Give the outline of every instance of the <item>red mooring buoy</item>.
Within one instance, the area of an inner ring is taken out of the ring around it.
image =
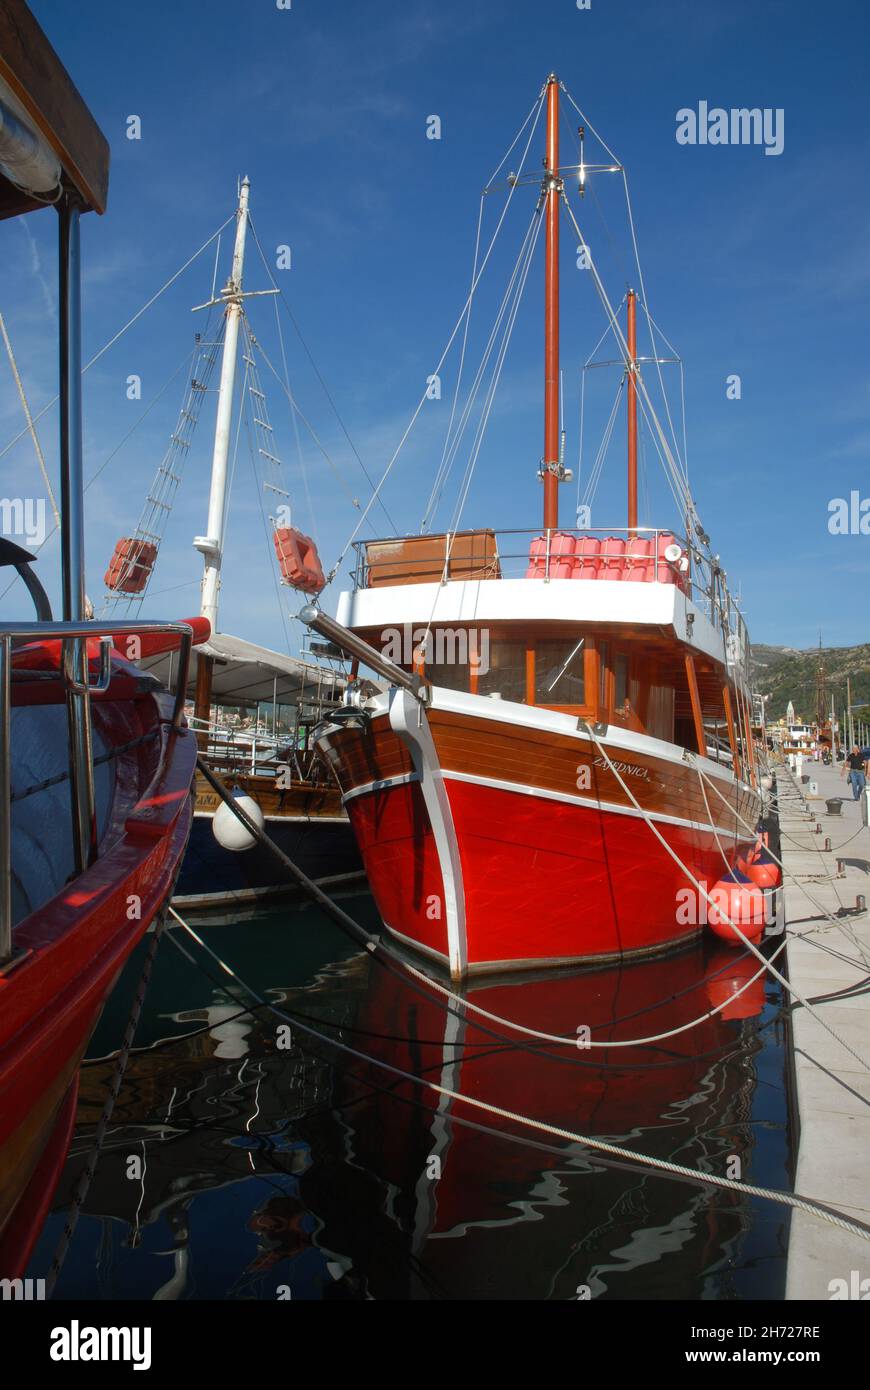
[[[738,867],[755,885],[762,889],[777,887],[781,879],[781,872],[778,865],[764,844],[759,843],[748,857],[746,861],[738,860]]]
[[[765,898],[761,888],[754,883],[739,867],[735,867],[714,885],[709,894],[707,921],[714,934],[730,945],[741,946],[745,937],[754,944],[761,940],[765,925]],[[742,937],[735,932],[731,922],[740,929]]]

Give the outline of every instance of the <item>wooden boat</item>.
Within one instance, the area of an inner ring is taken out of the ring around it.
[[[183,720],[184,686],[194,632],[189,624],[145,623],[95,625],[85,619],[82,498],[79,217],[83,211],[105,211],[109,154],[105,139],[23,0],[7,0],[0,11],[0,217],[11,217],[54,204],[59,224],[61,538],[63,620],[54,623],[45,590],[31,567],[33,555],[4,540],[0,564],[17,569],[36,605],[36,621],[0,624],[0,1278],[15,1280],[26,1265],[63,1165],[76,1107],[79,1062],[104,1002],[132,949],[167,904],[188,838],[196,745]],[[125,658],[125,637],[134,631],[151,650],[176,649],[178,682],[174,697]]]
[[[327,713],[341,702],[346,680],[322,665],[264,648],[229,634],[218,633],[197,646],[197,660],[212,660],[211,721],[188,717],[198,736],[200,757],[233,789],[252,798],[262,811],[269,836],[310,878],[342,882],[364,875],[358,849],[336,785],[311,746],[312,731]],[[238,853],[227,852],[213,833],[220,800],[200,772],[195,779],[194,823],[176,889],[175,904],[183,913],[276,898],[298,891],[265,849],[257,845]],[[141,663],[164,683],[172,681],[176,659],[171,653]],[[188,696],[193,697],[195,682],[188,681]]]
[[[246,320],[245,300],[265,292],[242,289],[249,220],[250,180],[240,181],[231,271],[225,288],[203,308],[219,308],[223,325],[217,334],[198,335],[190,378],[185,385],[180,413],[134,529],[118,540],[105,573],[106,595],[104,612],[116,615],[141,612],[158,559],[163,535],[212,377],[220,365],[205,531],[192,542],[203,563],[201,613],[213,636],[197,648],[195,675],[189,687],[201,759],[259,805],[266,818],[270,835],[309,877],[320,879],[362,874],[356,842],[334,784],[311,754],[309,733],[342,694],[346,681],[334,665],[271,650],[219,629],[221,586],[225,581],[225,539],[230,506],[230,442],[242,421],[232,419],[239,359],[245,363],[239,411],[256,446],[255,476],[262,485],[259,507],[291,511],[258,366],[259,348]],[[212,836],[217,799],[201,777],[197,780],[194,828],[177,889],[183,910],[275,896],[297,889],[271,856],[258,846],[231,854]],[[311,595],[325,584],[314,541],[274,517],[266,544],[274,548],[275,581]],[[172,676],[172,657],[159,656],[145,665],[165,680]],[[227,720],[253,717],[255,735],[233,732]],[[271,732],[255,730],[264,704],[272,724]]]
[[[559,368],[559,216],[566,207],[581,247],[587,250],[568,196],[584,186],[584,166],[562,166],[559,155],[560,81],[551,75],[540,97],[547,124],[547,150],[537,215],[546,224],[543,521],[541,532],[501,532],[487,528],[358,543],[353,587],[339,599],[337,621],[310,604],[302,615],[313,629],[392,682],[384,693],[358,683],[346,693],[347,708],[320,729],[318,745],[340,786],[385,927],[460,978],[468,973],[605,961],[675,948],[697,932],[699,916],[679,909],[694,878],[712,886],[751,844],[762,805],[752,738],[748,634],[679,469],[671,467],[688,532],[638,525],[638,403],[646,420],[657,423],[637,349],[637,294],[628,291],[624,331],[591,264],[624,372],[627,405],[628,525],[604,531],[560,526],[558,491],[570,475],[561,462]],[[658,433],[670,467],[675,463],[663,431]],[[510,178],[512,189],[539,176]]]

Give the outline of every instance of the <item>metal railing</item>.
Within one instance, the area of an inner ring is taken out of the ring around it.
[[[198,734],[202,734],[205,747],[200,750],[211,759],[221,759],[224,765],[231,766],[238,771],[246,768],[252,773],[256,771],[259,764],[269,761],[283,741],[285,744],[289,738],[254,730],[245,730],[217,721],[188,716],[188,725]]]
[[[725,575],[717,558],[670,528],[560,528],[549,530],[503,530],[375,538],[353,542],[357,558],[351,575],[354,590],[370,588],[370,570],[377,569],[379,586],[392,569],[396,576],[395,583],[403,582],[399,576],[414,563],[422,576],[406,582],[448,583],[467,578],[497,580],[527,577],[532,562],[540,566],[545,583],[554,577],[552,571],[562,558],[553,547],[554,537],[565,536],[624,542],[627,549],[599,556],[607,562],[622,559],[638,564],[668,565],[658,553],[661,540],[679,545],[690,562],[686,574],[673,570],[673,581],[725,638],[729,665],[744,666],[748,655],[748,635],[744,619],[728,590]],[[379,554],[369,557],[369,546],[398,546],[402,541],[419,542],[428,551],[413,563],[407,553],[391,560]],[[540,555],[532,555],[532,541],[544,539],[545,549]],[[630,547],[636,541],[652,542],[652,550],[638,547],[633,553]],[[473,536],[476,543],[469,553],[466,539]],[[494,550],[488,550],[485,541],[492,538]]]
[[[96,818],[91,723],[91,695],[109,689],[113,638],[120,636],[138,636],[148,633],[176,634],[181,638],[171,727],[179,729],[183,716],[193,637],[192,628],[185,623],[150,621],[96,623],[92,621],[70,622],[12,623],[0,625],[0,965],[12,955],[12,808],[11,699],[13,643],[60,640],[61,658],[56,675],[66,692],[68,710],[71,801],[75,870],[79,874],[92,863],[96,852]],[[91,683],[86,640],[100,640],[98,679]],[[39,678],[44,679],[47,672],[39,670]],[[14,674],[24,676],[23,668]]]

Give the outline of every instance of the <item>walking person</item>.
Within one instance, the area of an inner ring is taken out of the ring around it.
[[[853,800],[858,801],[863,793],[866,783],[866,762],[859,747],[855,745],[845,761],[843,774],[851,784],[853,793]]]

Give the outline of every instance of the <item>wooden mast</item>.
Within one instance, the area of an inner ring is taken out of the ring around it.
[[[560,453],[559,386],[559,220],[561,189],[559,174],[559,84],[555,74],[550,74],[547,86],[547,143],[545,188],[546,204],[545,333],[545,417],[543,471],[544,495],[544,529],[558,528],[558,500]]]
[[[636,536],[638,521],[637,470],[637,402],[636,369],[637,346],[636,335],[636,292],[630,288],[627,294],[627,344],[629,361],[628,366],[627,410],[628,461],[628,529],[630,538]]]

